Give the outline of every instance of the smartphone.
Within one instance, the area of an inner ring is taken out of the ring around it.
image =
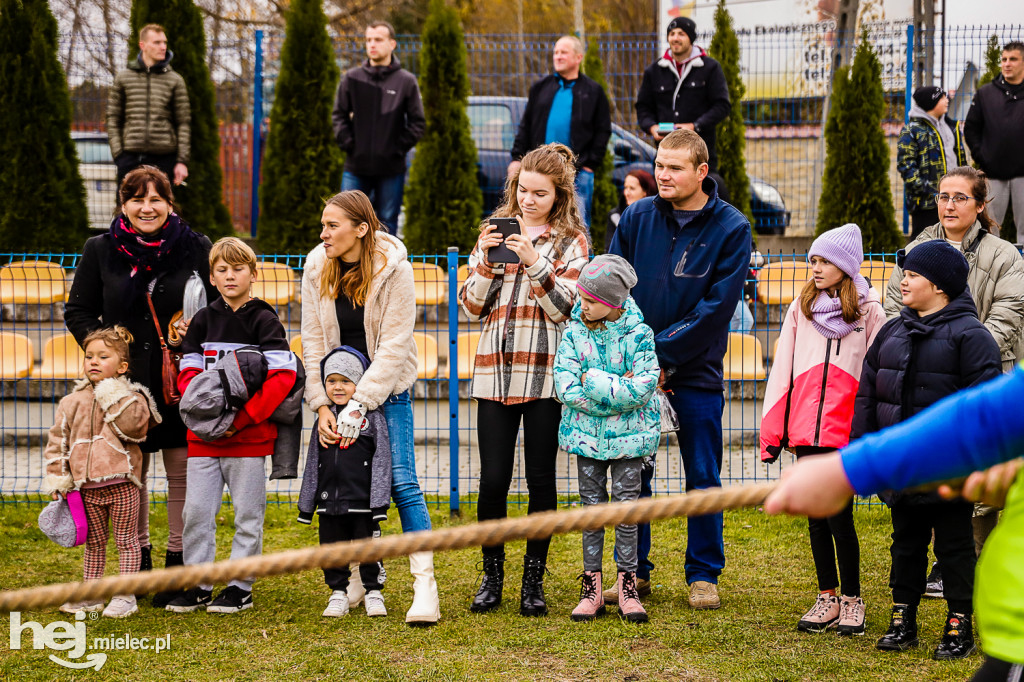
[[[520,262],[519,256],[503,243],[490,249],[488,255],[488,260],[492,263],[516,263]],[[489,223],[495,225],[497,228],[496,232],[500,233],[503,237],[507,237],[513,234],[520,234],[521,231],[518,220],[514,217],[510,218],[499,218],[495,217],[489,219]]]
[[[663,122],[659,123],[657,129],[659,133],[671,133],[675,128],[674,123],[668,122]]]

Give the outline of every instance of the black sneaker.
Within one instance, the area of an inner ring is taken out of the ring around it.
[[[204,606],[210,604],[212,597],[212,591],[204,589],[200,587],[195,587],[181,593],[181,594],[167,604],[165,610],[178,613],[187,613],[195,611]]]
[[[251,608],[253,607],[252,593],[235,586],[228,586],[207,606],[207,613],[234,613]]]
[[[943,581],[941,571],[939,567],[938,562],[934,562],[930,572],[926,580],[926,587],[923,596],[927,598],[943,598]]]

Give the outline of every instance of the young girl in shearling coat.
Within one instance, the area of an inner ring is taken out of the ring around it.
[[[140,497],[142,452],[139,446],[150,428],[162,420],[148,389],[127,379],[130,333],[119,326],[92,331],[85,339],[84,377],[59,403],[44,455],[46,463],[45,489],[54,499],[73,490],[80,491],[88,521],[88,532],[85,548],[84,580],[96,580],[104,575],[109,534],[108,523],[112,520],[122,576],[139,571],[140,547],[137,531]],[[126,617],[138,611],[134,595],[116,595],[102,612],[106,617]],[[59,608],[62,612],[97,611],[104,607],[103,601],[67,602]]]

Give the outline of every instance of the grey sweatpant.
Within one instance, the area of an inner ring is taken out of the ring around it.
[[[580,497],[585,506],[608,503],[607,477],[610,469],[612,482],[611,489],[611,502],[634,501],[638,499],[641,485],[642,458],[611,460],[597,460],[577,455],[577,465]],[[638,536],[637,525],[616,525],[615,541],[618,572],[635,572],[637,568],[637,546]],[[602,571],[605,530],[601,528],[597,530],[585,530],[582,534],[582,540],[585,571],[592,572]]]
[[[1005,180],[988,179],[990,200],[988,208],[989,216],[1002,227],[1008,206],[1012,205],[1018,243],[1024,243],[1024,176]]]
[[[183,548],[185,565],[214,562],[216,547],[216,519],[221,507],[224,487],[227,484],[235,514],[231,559],[236,559],[260,555],[262,551],[263,526],[266,503],[266,475],[263,457],[189,457],[188,461],[186,497],[183,513]],[[253,578],[232,580],[229,584],[250,592],[253,582]],[[212,590],[212,584],[201,584],[202,589]]]

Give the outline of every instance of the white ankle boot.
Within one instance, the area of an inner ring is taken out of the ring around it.
[[[406,623],[413,625],[432,625],[437,623],[440,617],[438,592],[434,575],[433,552],[427,551],[410,554],[410,571],[414,577],[414,598],[411,606],[406,616]]]
[[[359,570],[360,564],[353,562],[350,566],[351,575],[349,584],[347,590],[348,601],[350,607],[355,607],[362,603],[366,593],[361,581]]]

